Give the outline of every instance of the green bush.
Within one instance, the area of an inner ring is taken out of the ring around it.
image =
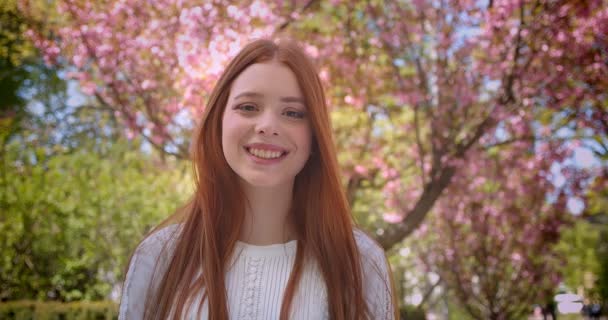
[[[169,159],[163,162],[139,151],[139,143],[120,140],[106,143],[102,152],[84,148],[70,152],[45,155],[44,149],[33,155],[16,142],[5,145],[4,162],[0,161],[0,239],[0,301],[16,301],[21,300],[70,302],[77,301],[98,301],[107,299],[124,277],[124,270],[130,254],[147,230],[173,212],[191,192],[187,163]]]
[[[23,301],[13,301],[0,303],[0,319],[13,320],[28,320],[32,319],[41,320],[110,320],[118,318],[118,305],[111,301],[95,301],[97,302],[84,301],[64,303],[56,302],[47,302],[22,300]]]
[[[426,313],[424,309],[420,309],[415,306],[411,305],[402,305],[399,310],[400,314],[400,319],[415,320],[426,320]]]

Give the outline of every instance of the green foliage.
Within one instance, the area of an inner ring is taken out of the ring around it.
[[[0,142],[4,141],[11,133],[15,131],[18,124],[18,119],[23,116],[23,107],[26,101],[17,93],[28,77],[28,71],[22,66],[22,61],[27,58],[30,58],[33,46],[27,41],[23,37],[22,33],[25,26],[23,19],[18,13],[16,2],[12,1],[2,1],[0,4],[0,113]]]
[[[597,241],[594,247],[597,258],[597,265],[595,281],[594,285],[596,297],[599,300],[608,308],[608,199],[608,172],[604,171],[603,175],[596,179],[588,195],[589,201],[589,206],[586,214],[599,234]]]
[[[572,227],[564,231],[564,235],[559,247],[561,254],[567,259],[562,269],[565,284],[573,290],[582,288],[586,298],[595,301],[600,301],[608,305],[608,200],[608,187],[606,187],[606,172],[596,178],[590,186],[586,196],[588,201],[584,212]]]
[[[55,154],[40,146],[30,146],[23,151],[23,141],[16,140],[7,145],[3,153],[0,205],[0,300],[29,299],[71,301],[86,299],[104,299],[122,279],[125,265],[130,253],[147,230],[173,211],[190,194],[191,188],[184,163],[167,160],[163,163],[143,154],[139,142],[121,140],[106,144],[104,148],[82,148],[63,153],[54,148]]]
[[[578,220],[571,228],[564,230],[561,241],[558,245],[558,251],[566,260],[566,264],[563,265],[561,272],[563,275],[563,280],[566,285],[574,290],[579,287],[583,287],[586,291],[593,290],[593,283],[587,280],[590,275],[597,275],[599,270],[598,256],[596,250],[599,243],[599,230],[594,226],[584,220]]]
[[[602,245],[598,246],[598,261],[599,265],[598,276],[596,282],[598,296],[605,306],[608,306],[608,243],[608,231],[604,230],[604,231],[601,235],[600,242]]]
[[[571,290],[579,292],[583,289],[584,298],[590,301],[601,303],[608,307],[608,226],[604,224],[592,223],[580,218],[573,227],[565,231],[563,238],[559,245],[560,252],[564,257],[566,262],[562,267],[561,271],[564,278],[564,282]]]
[[[23,60],[30,58],[34,55],[35,51],[33,44],[29,40],[25,38],[24,33],[27,29],[26,20],[19,11],[17,5],[17,1],[13,0],[3,0],[0,4],[0,60],[4,61],[8,64],[15,66],[22,64]]]
[[[17,1],[13,0],[2,0],[0,4],[0,144],[4,145],[12,136],[24,129],[24,123],[34,117],[27,104],[33,100],[47,103],[51,103],[64,93],[66,88],[65,81],[58,76],[56,68],[45,65],[32,41],[26,34],[28,28],[37,23],[35,19],[44,20],[48,17],[40,17],[33,19],[24,15],[18,8]]]
[[[426,319],[426,315],[425,310],[417,308],[416,306],[406,305],[403,306],[399,308],[400,319],[417,320],[424,320]]]
[[[103,112],[89,99],[79,99],[78,106],[68,103],[67,82],[59,76],[59,68],[46,66],[24,33],[27,25],[34,26],[37,19],[45,19],[49,17],[27,17],[17,9],[16,1],[9,0],[0,2],[0,164],[0,301],[27,299],[69,301],[106,299],[111,292],[115,295],[123,278],[128,257],[145,232],[182,203],[191,190],[186,164],[169,158],[162,160],[142,152],[142,144],[138,141],[117,140],[118,127],[112,113]],[[71,98],[80,98],[72,93]]]
[[[107,320],[116,319],[118,316],[118,307],[114,302],[108,301],[90,302],[86,301],[65,303],[55,302],[27,301],[14,301],[12,302],[0,303],[0,319],[28,320],[32,319],[43,320],[67,319],[74,320],[95,320],[102,319]]]

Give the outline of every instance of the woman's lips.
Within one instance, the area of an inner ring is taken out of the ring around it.
[[[255,149],[265,151],[273,151],[284,152],[288,152],[286,149],[276,145],[265,143],[252,143],[245,145],[245,148],[250,149]]]
[[[289,153],[286,149],[276,145],[265,143],[252,143],[244,146],[245,150],[249,156],[255,163],[262,164],[272,164],[280,162]]]
[[[250,148],[244,147],[244,149],[247,154],[255,163],[260,164],[274,164],[279,162],[283,160],[287,156],[288,152],[284,151],[272,151],[260,149]]]

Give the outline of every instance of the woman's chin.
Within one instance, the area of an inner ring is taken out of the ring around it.
[[[259,188],[272,189],[279,188],[283,188],[289,185],[286,181],[275,179],[270,178],[272,177],[264,176],[257,176],[253,177],[244,177],[246,178],[241,177],[242,181],[250,187]]]

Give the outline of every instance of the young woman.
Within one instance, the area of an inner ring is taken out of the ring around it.
[[[131,258],[123,291],[119,319],[336,319],[397,319],[389,266],[383,251],[371,238],[354,226],[341,184],[324,91],[312,62],[296,43],[289,41],[258,40],[247,45],[230,63],[211,94],[202,119],[194,134],[192,153],[196,190],[188,204],[166,220],[142,241]]]

